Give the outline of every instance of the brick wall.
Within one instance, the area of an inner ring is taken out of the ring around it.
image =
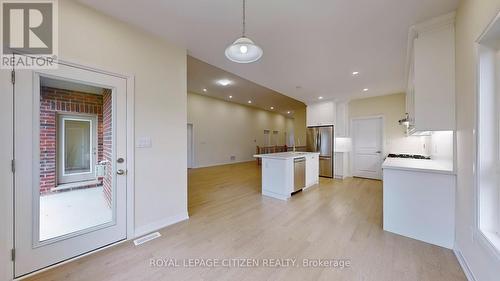
[[[109,206],[112,207],[112,178],[111,174],[112,168],[112,108],[112,91],[106,88],[103,93],[103,159],[107,160],[106,168],[107,174],[103,180],[103,187],[104,195]]]
[[[50,192],[57,184],[57,162],[57,156],[56,158],[57,149],[56,145],[57,135],[56,129],[57,125],[57,114],[62,113],[66,114],[71,113],[80,113],[96,115],[98,124],[98,150],[98,161],[104,160],[103,151],[103,95],[84,93],[45,87],[42,86],[40,96],[40,190],[41,194]]]

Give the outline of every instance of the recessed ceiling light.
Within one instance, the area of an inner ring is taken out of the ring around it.
[[[318,99],[321,100],[324,98],[321,96],[319,96]]]
[[[287,110],[287,114],[290,114],[292,112],[288,111]]]
[[[226,79],[221,79],[217,81],[218,84],[222,86],[227,86],[231,84],[232,82],[230,80]]]
[[[366,92],[370,89],[367,88],[364,88],[363,91]]]
[[[359,72],[357,71],[353,71],[355,72],[352,72],[353,77],[354,76],[359,75]]]
[[[231,95],[228,97],[231,99],[234,97]]]
[[[203,92],[207,92],[207,89],[205,88],[202,89]]]
[[[272,110],[274,110],[274,107],[272,106],[269,108]]]
[[[246,103],[251,104],[253,102],[250,100]]]

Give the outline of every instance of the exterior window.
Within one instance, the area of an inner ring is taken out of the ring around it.
[[[477,161],[476,178],[477,176],[478,221],[477,225],[483,238],[500,253],[500,123],[499,119],[500,115],[500,72],[498,71],[500,64],[500,51],[496,48],[485,45],[481,45],[479,49],[479,81],[477,133]]]
[[[96,149],[97,140],[96,121],[96,116],[72,115],[59,115],[58,130],[58,159],[59,163],[58,176],[58,183],[61,184],[95,179]]]

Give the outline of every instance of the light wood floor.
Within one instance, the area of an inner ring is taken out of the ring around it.
[[[351,280],[381,280],[386,281],[419,280],[466,280],[452,251],[382,231],[382,184],[378,181],[359,179],[336,180],[322,179],[319,185],[294,196],[286,202],[260,196],[260,171],[254,162],[238,164],[193,170],[189,170],[189,205],[190,219],[162,230],[162,237],[137,247],[128,242],[37,275],[28,280],[79,280],[83,281],[136,280]],[[150,258],[172,258],[180,261],[187,258],[296,258],[300,264],[303,258],[349,259],[352,267],[343,269],[294,267],[272,268],[186,268],[150,267]]]

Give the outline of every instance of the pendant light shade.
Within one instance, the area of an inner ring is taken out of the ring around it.
[[[236,40],[230,45],[226,48],[225,53],[226,57],[230,60],[237,63],[251,63],[256,61],[260,59],[263,54],[263,50],[250,39],[245,36],[246,28],[246,0],[243,0],[243,9],[242,32],[242,36]]]
[[[232,44],[226,48],[225,53],[226,57],[230,60],[237,63],[251,63],[256,61],[260,59],[263,54],[263,50],[250,39],[246,37],[241,37]]]

